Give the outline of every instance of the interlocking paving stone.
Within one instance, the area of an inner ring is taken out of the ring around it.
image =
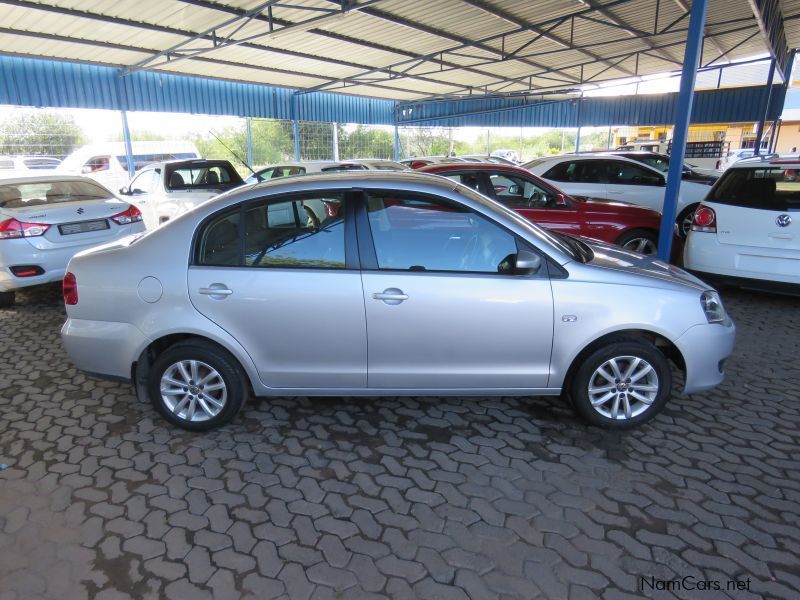
[[[737,351],[728,363],[726,383],[713,391],[684,398],[675,393],[662,416],[633,432],[608,432],[584,425],[559,398],[278,398],[250,401],[233,424],[204,435],[171,429],[147,403],[137,402],[129,385],[97,380],[74,369],[58,340],[64,314],[56,286],[19,293],[17,306],[0,312],[0,462],[10,466],[0,473],[0,600],[38,598],[472,598],[661,598],[671,594],[642,592],[640,577],[751,580],[750,590],[728,593],[733,598],[796,598],[800,596],[800,369],[800,300],[727,289],[722,294],[738,325]],[[698,592],[676,591],[676,597],[695,598]]]

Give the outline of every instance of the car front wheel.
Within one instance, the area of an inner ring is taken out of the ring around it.
[[[657,253],[658,237],[658,232],[645,229],[633,229],[622,234],[615,243],[627,250],[633,251],[645,255],[651,255]]]
[[[569,394],[576,411],[590,423],[606,428],[627,429],[644,423],[655,417],[663,409],[671,390],[671,373],[667,359],[660,350],[648,342],[631,340],[612,343],[595,351],[582,362],[569,386]]]
[[[155,360],[150,371],[148,382],[148,390],[151,401],[158,412],[173,425],[192,431],[206,431],[230,422],[241,408],[247,393],[244,374],[231,356],[226,352],[210,344],[199,341],[179,342],[165,351]]]

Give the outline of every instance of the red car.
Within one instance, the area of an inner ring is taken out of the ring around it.
[[[443,163],[424,166],[416,171],[441,175],[462,183],[508,206],[532,222],[562,232],[596,239],[620,245],[627,249],[646,254],[652,254],[656,252],[661,215],[656,211],[617,201],[589,198],[574,198],[566,195],[523,168],[495,164]]]

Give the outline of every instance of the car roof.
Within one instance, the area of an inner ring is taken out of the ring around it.
[[[523,175],[532,176],[531,172],[521,167],[506,164],[483,162],[465,163],[435,163],[421,167],[415,172],[426,173],[434,173],[456,171],[478,171],[489,170],[496,171],[500,170],[504,171],[513,172]]]
[[[800,169],[800,157],[796,156],[783,156],[775,154],[761,155],[742,159],[729,166],[729,169],[735,169],[765,167],[775,166],[780,168],[791,169]]]
[[[148,164],[140,170],[159,168],[166,166],[184,166],[201,165],[216,165],[223,164],[231,166],[233,168],[231,162],[225,159],[212,159],[195,158],[191,159],[176,159],[151,163]]]
[[[397,184],[417,184],[438,187],[449,190],[454,188],[455,183],[443,177],[435,177],[430,174],[422,174],[415,171],[394,171],[361,170],[357,171],[341,171],[291,176],[272,179],[254,184],[251,189],[275,191],[282,187],[293,187],[301,181],[304,187],[314,185],[318,183],[325,184],[321,187],[331,187],[331,183],[337,182],[356,187],[358,182],[366,183],[371,187],[380,187],[380,184],[387,184],[391,186]]]
[[[0,186],[7,185],[34,184],[38,183],[59,182],[89,182],[105,189],[104,186],[93,179],[88,177],[64,175],[34,175],[32,176],[26,176],[6,178],[0,178]]]

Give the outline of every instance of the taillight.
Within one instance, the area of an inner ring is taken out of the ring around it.
[[[76,305],[78,302],[78,290],[76,277],[73,273],[67,272],[64,277],[62,287],[64,301],[66,305]]]
[[[46,233],[50,226],[50,224],[21,222],[13,218],[0,222],[0,240],[7,239],[13,239],[27,237],[37,237],[42,236]]]
[[[111,219],[120,225],[124,225],[142,221],[142,214],[138,208],[132,205],[130,205],[128,209],[125,211],[112,216]]]
[[[716,216],[714,210],[708,207],[701,206],[694,213],[691,230],[698,232],[716,232]]]

